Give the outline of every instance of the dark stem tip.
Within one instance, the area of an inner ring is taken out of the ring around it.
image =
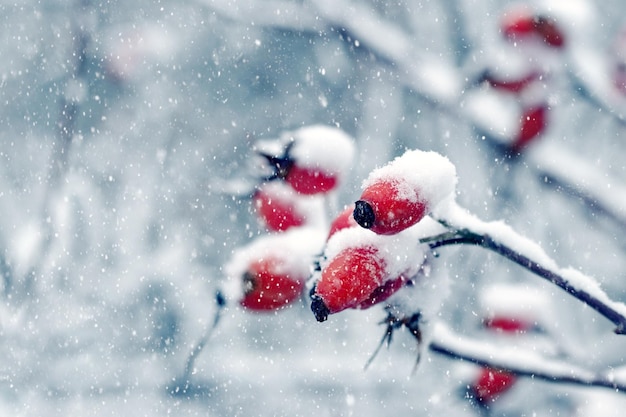
[[[375,216],[374,211],[372,207],[368,202],[361,200],[355,202],[355,208],[353,212],[353,217],[356,222],[362,227],[368,229],[372,227],[375,221]]]
[[[330,312],[330,311],[321,298],[315,294],[312,298],[311,309],[314,314],[317,321],[322,322],[326,321]]]

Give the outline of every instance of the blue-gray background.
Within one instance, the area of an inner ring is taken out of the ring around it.
[[[197,363],[196,390],[173,396],[167,391],[182,372],[188,353],[216,312],[212,296],[223,278],[221,267],[234,249],[262,233],[246,202],[221,192],[224,181],[247,175],[250,146],[256,139],[276,137],[282,131],[316,123],[338,125],[357,139],[358,160],[338,198],[345,204],[355,199],[363,176],[408,147],[439,151],[458,165],[460,203],[484,219],[502,219],[541,244],[561,266],[571,265],[597,277],[613,298],[626,301],[624,224],[560,186],[549,183],[525,157],[507,162],[459,108],[465,93],[450,97],[414,75],[435,64],[451,69],[450,83],[469,83],[476,67],[488,67],[500,13],[509,2],[461,0],[427,1],[173,1],[27,1],[21,3],[1,2],[2,59],[0,63],[0,407],[1,415],[50,416],[282,415],[287,416],[479,415],[461,395],[469,370],[446,358],[429,356],[411,376],[415,353],[412,339],[402,332],[366,373],[361,369],[382,335],[382,310],[347,312],[322,325],[315,322],[304,302],[278,315],[251,315],[231,307]],[[561,291],[493,256],[474,249],[445,249],[438,261],[449,270],[454,284],[441,318],[460,332],[481,337],[477,300],[482,288],[494,282],[522,282],[545,289],[553,301],[559,339],[574,362],[598,369],[623,364],[624,341],[611,334],[610,325]],[[589,94],[570,57],[575,44],[562,54],[550,83],[551,125],[542,141],[554,143],[619,182],[626,182],[624,125],[602,101]],[[606,404],[595,416],[614,415],[625,403],[620,395],[525,380],[494,411],[494,415],[586,415],[589,404]],[[590,27],[573,27],[602,58],[626,17],[621,1],[579,1],[571,7],[589,13]]]

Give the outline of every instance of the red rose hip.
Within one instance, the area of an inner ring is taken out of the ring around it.
[[[406,198],[400,190],[401,184],[397,181],[379,181],[366,188],[356,203],[353,215],[356,222],[363,227],[369,229],[378,234],[387,235],[395,234],[419,222],[427,213],[426,202],[413,199]]]
[[[280,259],[276,258],[266,258],[257,260],[251,263],[242,278],[244,286],[244,296],[240,301],[240,305],[248,309],[256,311],[271,311],[286,307],[299,297],[302,292],[305,280],[298,277],[293,277],[280,270],[285,267],[282,267]]]

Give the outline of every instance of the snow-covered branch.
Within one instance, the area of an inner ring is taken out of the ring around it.
[[[611,177],[604,168],[574,154],[563,147],[550,142],[545,141],[529,151],[528,156],[532,166],[536,167],[540,174],[556,184],[562,187],[568,192],[585,200],[589,206],[601,211],[622,225],[626,227],[626,186],[619,179]]]
[[[480,246],[495,252],[503,256],[556,285],[592,308],[616,325],[615,334],[626,334],[626,305],[612,300],[593,277],[588,276],[573,268],[561,268],[550,258],[540,246],[531,240],[520,235],[507,225],[502,222],[485,222],[468,213],[454,203],[447,205],[445,212],[437,213],[437,219],[451,231],[443,234],[421,240],[433,249],[443,246],[458,244],[468,244]]]
[[[477,340],[456,334],[442,323],[436,323],[433,327],[433,336],[428,348],[432,351],[453,358],[517,374],[551,382],[590,386],[604,387],[621,392],[626,392],[626,381],[617,377],[613,372],[596,373],[564,361],[552,358],[547,358],[533,351],[510,347],[496,346],[487,342]]]

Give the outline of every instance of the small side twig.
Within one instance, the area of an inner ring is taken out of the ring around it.
[[[223,311],[226,305],[225,299],[221,292],[217,290],[215,298],[217,309],[212,324],[206,328],[203,334],[189,354],[186,361],[183,373],[179,378],[177,378],[173,388],[169,389],[172,394],[185,393],[190,384],[190,380],[194,370],[196,360],[210,339],[213,333],[217,327],[221,319]]]

